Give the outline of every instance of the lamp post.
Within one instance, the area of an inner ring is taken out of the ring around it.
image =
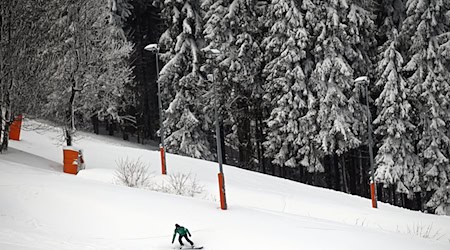
[[[153,53],[155,53],[156,59],[157,80],[158,92],[158,101],[160,125],[160,147],[161,163],[162,173],[163,175],[167,174],[166,167],[165,145],[164,143],[165,139],[165,133],[163,121],[162,105],[161,98],[161,87],[159,81],[159,46],[156,44],[150,44],[144,47],[144,49]]]
[[[377,199],[376,188],[375,173],[374,169],[373,150],[372,129],[372,124],[371,114],[369,106],[369,96],[368,92],[369,78],[366,76],[361,76],[354,80],[355,84],[356,83],[364,82],[366,102],[366,106],[368,123],[368,140],[369,156],[371,175],[371,180],[370,184],[371,194],[372,206],[373,208],[377,208]]]
[[[225,184],[223,171],[222,152],[222,147],[220,133],[219,118],[218,111],[217,96],[217,92],[216,87],[217,83],[215,81],[214,72],[213,70],[212,79],[214,90],[214,102],[215,124],[216,133],[217,155],[217,159],[219,166],[219,171],[218,176],[219,186],[220,198],[221,208],[222,210],[226,210],[227,208],[225,188]],[[205,52],[216,56],[222,53],[218,49],[214,49],[203,49],[204,53]]]

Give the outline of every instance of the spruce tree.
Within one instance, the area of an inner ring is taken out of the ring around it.
[[[314,86],[314,91],[317,96],[317,112],[318,134],[315,141],[320,145],[320,149],[327,155],[342,154],[350,149],[358,147],[361,143],[357,135],[357,124],[362,122],[360,117],[355,117],[355,111],[363,110],[359,103],[355,100],[354,93],[360,93],[353,82],[354,75],[349,56],[353,56],[357,54],[352,48],[350,32],[348,29],[348,15],[351,8],[346,1],[325,2],[323,1],[314,1],[315,5],[308,8],[307,16],[313,36],[315,62],[315,67],[310,80]]]
[[[223,135],[225,134],[223,123],[224,118],[228,118],[227,110],[224,106],[226,98],[229,94],[230,88],[226,85],[224,83],[220,70],[225,70],[220,66],[220,62],[226,57],[226,53],[228,53],[227,41],[231,33],[231,32],[226,23],[222,21],[228,10],[230,0],[208,0],[203,2],[201,6],[204,14],[203,18],[205,23],[203,32],[205,40],[205,47],[202,48],[203,54],[203,62],[201,71],[209,76],[205,76],[208,80],[207,91],[205,95],[207,100],[207,104],[204,109],[204,119],[207,123],[209,127],[214,128],[215,116],[215,112],[218,112],[218,120],[221,131],[222,156],[215,156],[218,157],[222,157],[222,161],[226,163],[225,139]]]
[[[224,0],[215,2],[207,1],[203,4],[206,20],[205,33],[206,42],[205,49],[211,48],[218,49],[221,54],[212,61],[206,61],[205,69],[211,62],[218,65],[216,77],[217,89],[220,94],[219,101],[222,117],[226,131],[229,131],[226,137],[227,144],[239,152],[239,159],[240,165],[248,167],[254,166],[253,146],[251,134],[252,127],[251,122],[254,118],[261,93],[261,80],[259,76],[261,72],[262,54],[260,48],[260,25],[258,21],[257,0]]]
[[[420,191],[420,176],[422,172],[421,164],[415,152],[414,143],[414,132],[416,128],[411,121],[411,114],[412,110],[409,101],[411,90],[401,73],[403,65],[403,58],[397,49],[398,43],[398,34],[394,27],[390,34],[389,39],[382,48],[378,70],[376,86],[382,90],[380,96],[374,101],[377,108],[377,118],[373,121],[376,127],[375,134],[380,136],[381,141],[377,155],[375,159],[377,167],[376,176],[377,181],[384,183],[385,187],[393,186],[396,192],[407,194],[411,199],[414,192]]]
[[[449,164],[450,150],[449,126],[450,120],[449,94],[450,92],[448,58],[444,57],[445,45],[449,41],[449,37],[444,35],[450,31],[449,27],[448,12],[450,8],[450,3],[443,1],[432,1],[410,0],[406,3],[407,11],[407,16],[403,24],[403,35],[408,46],[409,60],[405,67],[408,77],[409,84],[413,87],[412,95],[415,100],[413,105],[417,115],[416,119],[419,136],[417,147],[424,169],[424,188],[428,193],[426,206],[439,214],[448,213],[450,206],[449,196],[450,170]]]
[[[267,125],[266,139],[264,143],[266,156],[272,159],[272,163],[282,167],[289,167],[294,168],[302,166],[307,168],[311,172],[324,170],[315,151],[315,144],[313,140],[315,111],[314,110],[315,100],[307,79],[307,74],[304,70],[307,58],[306,52],[309,40],[308,34],[304,25],[304,18],[299,5],[294,0],[274,0],[268,6],[265,18],[265,24],[269,31],[262,43],[265,48],[265,60],[268,61],[264,69],[265,78],[264,89],[264,98],[268,107],[271,111],[270,116],[266,121]]]
[[[166,0],[162,5],[162,14],[166,21],[167,25],[167,29],[161,36],[160,41],[162,53],[161,58],[165,63],[161,71],[159,81],[163,88],[163,98],[165,103],[169,103],[163,114],[164,118],[164,126],[167,134],[166,141],[167,150],[173,152],[198,158],[211,159],[212,155],[207,137],[209,132],[205,129],[202,114],[203,103],[202,98],[206,88],[205,83],[201,78],[200,71],[200,51],[203,38],[202,32],[203,28],[202,18],[200,14],[200,1],[196,0]]]

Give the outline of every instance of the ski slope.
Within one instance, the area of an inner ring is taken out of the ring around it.
[[[417,250],[450,250],[450,217],[425,214],[379,203],[379,209],[372,209],[370,200],[363,198],[248,171],[224,165],[228,210],[222,211],[219,207],[217,176],[218,167],[216,163],[167,154],[167,170],[169,174],[190,173],[204,189],[203,193],[192,198],[113,184],[116,161],[126,158],[137,159],[149,164],[154,176],[151,180],[156,183],[167,180],[168,176],[160,176],[159,152],[117,139],[85,133],[79,133],[76,145],[84,150],[86,169],[75,175],[63,174],[62,169],[62,152],[61,131],[57,128],[32,120],[25,120],[20,142],[10,141],[10,150],[0,155],[0,250],[33,249],[59,250],[72,249],[121,249],[125,250],[174,249],[178,246],[177,240],[171,244],[175,222],[191,230],[193,242],[210,250],[228,250],[232,249],[255,250],[275,249],[298,250],[396,250],[400,249]],[[428,239],[426,229],[430,229]]]

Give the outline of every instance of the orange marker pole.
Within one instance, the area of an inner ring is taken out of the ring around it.
[[[372,207],[375,208],[377,208],[377,202],[375,198],[375,183],[373,182],[372,181],[370,185],[371,193]]]
[[[225,194],[224,182],[224,178],[223,173],[219,173],[218,176],[219,183],[220,199],[221,208],[222,210],[226,210],[227,208]]]
[[[162,174],[165,175],[167,174],[166,169],[165,159],[165,155],[164,146],[163,148],[161,144],[160,146],[160,150],[161,160]]]

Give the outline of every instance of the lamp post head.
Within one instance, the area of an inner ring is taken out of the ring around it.
[[[159,50],[159,48],[158,44],[150,44],[146,46],[145,45],[144,49],[151,52],[158,52]]]
[[[361,76],[357,78],[353,81],[356,83],[363,82],[365,82],[369,83],[369,79],[368,76]]]
[[[210,49],[209,51],[213,54],[220,54],[221,52],[217,49]]]
[[[207,53],[214,54],[216,55],[221,54],[221,51],[217,49],[211,48],[203,48],[202,51]]]

